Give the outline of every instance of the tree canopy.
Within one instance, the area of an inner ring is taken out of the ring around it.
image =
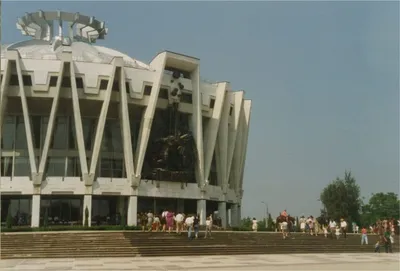
[[[372,195],[367,204],[364,205],[362,209],[362,217],[363,223],[369,225],[375,223],[379,219],[392,218],[399,219],[400,215],[400,201],[398,195],[395,193],[389,192],[391,193],[384,193],[380,193],[372,194]]]
[[[337,221],[341,218],[344,218],[348,221],[359,223],[360,221],[360,213],[362,205],[362,201],[360,197],[360,188],[355,179],[352,175],[350,171],[345,171],[344,178],[337,178],[321,191],[320,199],[324,207],[324,215]]]

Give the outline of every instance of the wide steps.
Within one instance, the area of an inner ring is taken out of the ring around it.
[[[174,233],[112,232],[85,232],[63,233],[58,233],[1,234],[1,255],[2,259],[21,258],[40,258],[91,257],[133,257],[138,256],[145,257],[149,256],[204,255],[223,255],[256,254],[297,253],[349,253],[353,252],[357,253],[364,252],[369,253],[373,251],[373,245],[379,237],[373,235],[369,236],[369,245],[360,246],[360,235],[349,235],[347,239],[341,238],[339,240],[299,234],[295,234],[284,241],[281,234],[273,233],[221,232],[215,232],[212,238],[203,239],[201,233],[199,239],[189,240],[186,234],[178,235]],[[399,251],[398,241],[393,246],[393,251]]]

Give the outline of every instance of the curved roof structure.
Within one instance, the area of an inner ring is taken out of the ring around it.
[[[46,60],[60,60],[62,52],[72,52],[72,61],[81,62],[87,62],[103,64],[110,64],[114,57],[122,57],[124,61],[124,66],[129,67],[143,69],[149,69],[149,65],[132,58],[125,54],[115,50],[101,46],[92,45],[99,39],[103,39],[108,31],[105,27],[105,23],[97,20],[92,17],[81,15],[78,13],[73,13],[49,11],[40,11],[32,13],[28,13],[23,17],[18,19],[17,28],[21,30],[22,34],[34,38],[31,40],[23,41],[8,45],[1,45],[1,57],[3,58],[7,50],[17,50],[23,59]],[[63,26],[68,25],[68,33],[63,33]],[[58,24],[58,34],[56,35],[54,29],[54,24]]]
[[[89,43],[81,41],[73,41],[69,46],[56,41],[51,42],[44,40],[40,40],[32,39],[34,40],[23,41],[8,45],[1,45],[1,57],[3,58],[6,51],[13,50],[17,50],[19,53],[22,59],[47,60],[60,60],[62,52],[72,52],[72,60],[78,62],[87,62],[103,64],[111,64],[112,59],[115,57],[122,57],[124,61],[124,66],[129,67],[143,69],[150,69],[149,65],[132,58],[125,54],[115,50],[106,47],[93,45]]]

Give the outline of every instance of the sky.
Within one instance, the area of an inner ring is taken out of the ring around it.
[[[241,216],[264,217],[265,207],[262,201],[266,202],[273,217],[285,208],[292,215],[318,215],[321,205],[318,201],[321,190],[337,177],[342,177],[345,170],[351,170],[361,188],[362,195],[368,199],[372,192],[399,192],[399,2],[126,2],[73,2],[69,1],[33,2],[2,2],[2,43],[9,43],[21,40],[21,33],[15,29],[16,19],[28,12],[43,10],[60,10],[90,15],[106,22],[110,31],[101,45],[116,49],[144,62],[148,62],[160,51],[169,50],[201,58],[201,76],[211,81],[230,81],[234,90],[246,90],[246,98],[253,101],[244,183],[244,195]]]

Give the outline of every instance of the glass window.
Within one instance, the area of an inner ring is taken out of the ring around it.
[[[56,118],[52,141],[51,148],[56,149],[66,149],[67,145],[67,117],[60,117],[60,116]]]
[[[32,131],[32,135],[33,139],[34,148],[40,149],[41,145],[41,119],[43,119],[39,116],[31,116]]]
[[[65,158],[53,157],[49,157],[48,160],[47,164],[47,168],[46,175],[49,176],[65,176]]]
[[[66,176],[74,177],[78,177],[81,176],[80,163],[79,157],[69,157],[67,163],[67,171]]]
[[[77,148],[76,145],[76,139],[74,119],[73,117],[69,117],[68,122],[68,145],[69,149],[73,150]]]
[[[113,159],[112,161],[112,165],[113,177],[116,178],[121,178],[126,174],[123,174],[123,159]]]
[[[1,148],[4,150],[10,150],[14,149],[15,131],[16,127],[15,126],[16,118],[13,116],[7,116],[6,118],[5,116],[2,132],[1,144]]]
[[[112,120],[111,130],[112,136],[112,147],[114,152],[122,152],[123,150],[121,131],[121,128],[119,120]]]
[[[31,174],[29,158],[27,157],[17,156],[16,158],[15,156],[14,174],[14,176],[30,176]]]
[[[12,163],[13,157],[1,157],[1,168],[0,175],[3,176],[12,176]]]
[[[91,118],[84,118],[82,121],[83,129],[83,133],[85,142],[85,146],[86,150],[91,150],[92,148],[92,143],[94,139],[96,126],[96,120]]]
[[[16,119],[16,137],[15,148],[18,149],[27,149],[27,140],[26,136],[24,120],[23,116],[17,116]]]
[[[113,177],[112,174],[112,159],[101,159],[100,168],[100,177]]]
[[[82,203],[81,199],[72,199],[70,200],[71,208],[71,221],[75,223],[80,223],[78,222],[82,221]]]
[[[40,135],[41,141],[41,146],[45,145],[44,144],[44,143],[46,136],[48,124],[49,118],[47,117],[42,117],[41,120],[41,137]]]
[[[113,152],[112,139],[112,124],[108,119],[105,124],[103,136],[102,142],[101,149],[103,152]]]

